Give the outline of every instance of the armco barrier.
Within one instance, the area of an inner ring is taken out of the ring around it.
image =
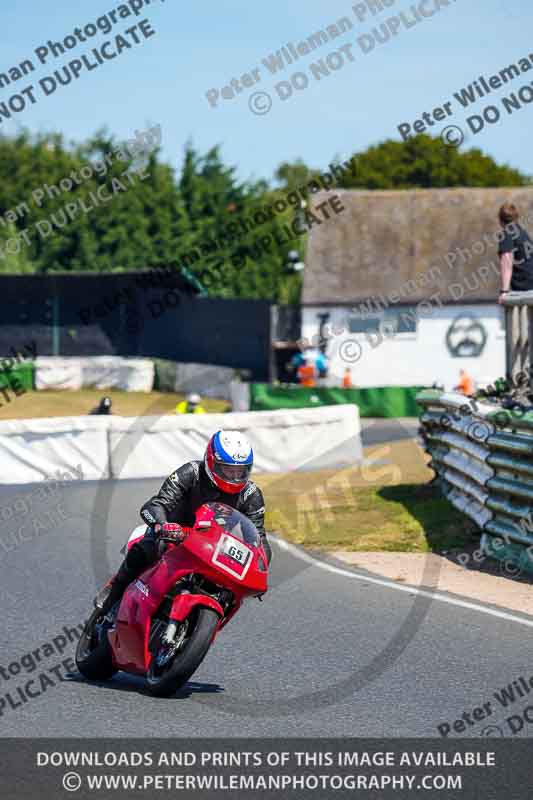
[[[221,428],[242,430],[249,438],[255,451],[255,467],[258,472],[271,472],[342,467],[355,464],[363,459],[358,412],[354,405],[283,411],[128,418],[113,416],[97,416],[5,421],[0,422],[0,483],[16,484],[40,481],[60,468],[65,472],[73,465],[80,466],[85,479],[94,480],[109,478],[155,478],[166,476],[187,460],[201,458],[208,440],[214,431]]]
[[[416,399],[424,409],[421,415],[421,433],[440,487],[452,504],[476,522],[482,532],[481,549],[485,554],[508,563],[533,574],[533,414],[503,410],[500,406],[473,401],[463,395],[428,390],[420,393]]]

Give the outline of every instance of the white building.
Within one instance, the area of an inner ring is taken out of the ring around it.
[[[330,383],[339,385],[347,366],[351,368],[352,382],[358,387],[431,385],[436,381],[450,389],[458,383],[460,369],[465,369],[480,386],[505,374],[505,337],[502,308],[497,304],[500,282],[497,249],[501,230],[497,221],[497,210],[505,200],[515,202],[524,218],[533,220],[533,189],[462,189],[380,192],[339,191],[345,211],[311,230],[306,258],[302,312],[302,339],[316,347],[321,332],[328,340],[326,352],[330,360]],[[324,199],[317,195],[313,202],[319,203]]]
[[[351,305],[319,306],[310,305],[303,308],[302,321],[302,339],[316,342],[322,314],[328,314],[329,338],[327,353],[330,366],[329,383],[340,386],[346,367],[350,367],[353,384],[359,387],[396,386],[430,386],[436,381],[451,390],[458,382],[460,369],[465,369],[479,386],[505,374],[505,334],[503,326],[503,312],[497,304],[480,303],[443,306],[431,312],[421,311],[416,321],[407,329],[400,324],[401,312],[410,313],[415,307],[396,308],[394,313],[388,312],[365,318],[353,311]]]

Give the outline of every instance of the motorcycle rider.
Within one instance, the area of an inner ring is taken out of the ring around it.
[[[140,513],[143,520],[149,526],[143,538],[132,546],[114,578],[101,591],[95,599],[95,604],[105,615],[119,601],[128,585],[160,557],[159,539],[180,543],[185,538],[181,526],[193,526],[196,510],[206,502],[221,502],[244,513],[257,526],[269,564],[272,553],[264,528],[265,503],[261,490],[249,478],[253,463],[253,450],[247,438],[241,432],[221,430],[213,435],[208,442],[203,461],[192,461],[184,464],[165,480],[158,493],[147,501],[142,507]]]

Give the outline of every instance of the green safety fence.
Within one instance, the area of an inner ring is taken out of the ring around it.
[[[35,388],[35,363],[28,361],[15,365],[12,369],[5,371],[0,371],[0,389],[10,389],[15,385],[18,391],[22,387],[26,392]]]
[[[361,417],[382,417],[391,418],[417,416],[418,412],[416,397],[423,387],[380,387],[347,389],[330,387],[304,387],[293,384],[274,385],[263,383],[251,383],[250,388],[250,410],[273,410],[287,408],[296,408],[315,407],[319,405],[357,404]]]

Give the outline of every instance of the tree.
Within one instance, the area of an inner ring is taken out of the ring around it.
[[[312,179],[314,172],[300,158],[292,164],[288,162],[283,162],[277,169],[275,173],[275,177],[285,188],[289,190],[305,185]]]
[[[179,243],[179,255],[181,262],[191,270],[211,294],[224,297],[277,298],[278,273],[282,270],[284,262],[278,246],[262,247],[259,238],[264,236],[277,224],[272,220],[258,225],[255,214],[263,213],[268,196],[268,185],[265,181],[237,182],[234,168],[228,168],[223,164],[218,147],[214,147],[204,156],[199,155],[188,143],[179,185],[182,207],[185,214],[185,233]]]
[[[0,274],[17,274],[32,273],[34,268],[28,257],[28,246],[24,237],[20,236],[14,223],[4,221],[0,226]]]
[[[187,142],[182,169],[178,173],[161,161],[160,152],[152,152],[142,173],[134,173],[132,159],[109,132],[101,130],[79,145],[68,145],[60,134],[40,134],[35,137],[24,131],[12,138],[0,135],[0,272],[109,271],[132,271],[163,267],[187,271],[214,296],[270,299],[282,303],[298,303],[302,277],[286,270],[289,250],[296,250],[305,262],[306,235],[295,235],[290,226],[302,211],[302,201],[311,199],[304,189],[319,172],[299,159],[281,163],[274,174],[275,186],[264,180],[238,180],[235,167],[224,164],[218,145],[201,154]],[[456,186],[522,186],[530,180],[519,171],[499,164],[476,148],[462,153],[429,136],[421,135],[402,142],[388,140],[357,155],[357,173],[341,179],[340,188],[379,189],[437,188]],[[17,237],[24,239],[24,247],[16,248]]]
[[[341,188],[380,189],[475,187],[522,186],[529,183],[529,178],[511,167],[498,165],[491,157],[485,155],[477,148],[461,153],[455,148],[444,145],[440,139],[422,134],[401,142],[388,140],[357,155],[356,175],[348,175],[340,181]]]

